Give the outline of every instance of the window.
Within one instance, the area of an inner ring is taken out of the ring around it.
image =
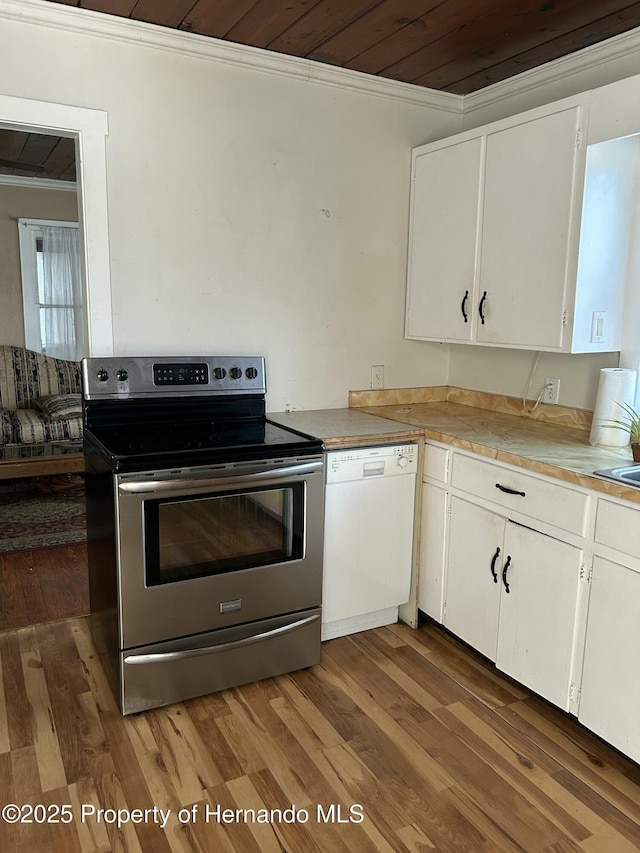
[[[71,360],[79,360],[84,353],[84,327],[78,223],[70,222],[18,219],[21,261],[25,342],[26,348],[56,357]]]

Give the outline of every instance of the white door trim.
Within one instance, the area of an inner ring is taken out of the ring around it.
[[[26,131],[51,133],[76,139],[76,165],[78,176],[78,204],[83,253],[85,291],[87,356],[113,355],[113,328],[111,294],[106,167],[106,138],[108,131],[107,113],[103,111],[0,95],[0,127]]]

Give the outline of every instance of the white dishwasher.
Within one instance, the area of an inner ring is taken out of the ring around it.
[[[374,627],[397,622],[398,606],[409,600],[412,572],[414,515],[418,450],[418,444],[406,444],[370,447],[326,452],[326,483],[322,639],[326,640]]]

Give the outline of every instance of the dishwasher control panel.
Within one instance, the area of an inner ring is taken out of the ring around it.
[[[417,473],[418,451],[418,445],[414,443],[399,445],[385,445],[327,452],[326,457],[327,462],[326,467],[327,484],[379,478],[407,474],[413,474]]]

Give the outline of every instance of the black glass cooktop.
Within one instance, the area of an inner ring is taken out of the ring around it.
[[[102,427],[96,427],[85,432],[85,449],[95,451],[108,461],[113,470],[118,472],[148,470],[170,467],[215,464],[219,462],[285,457],[318,453],[324,449],[319,439],[277,425],[265,420],[252,421],[236,421],[217,423],[205,422],[174,425],[165,423]]]

